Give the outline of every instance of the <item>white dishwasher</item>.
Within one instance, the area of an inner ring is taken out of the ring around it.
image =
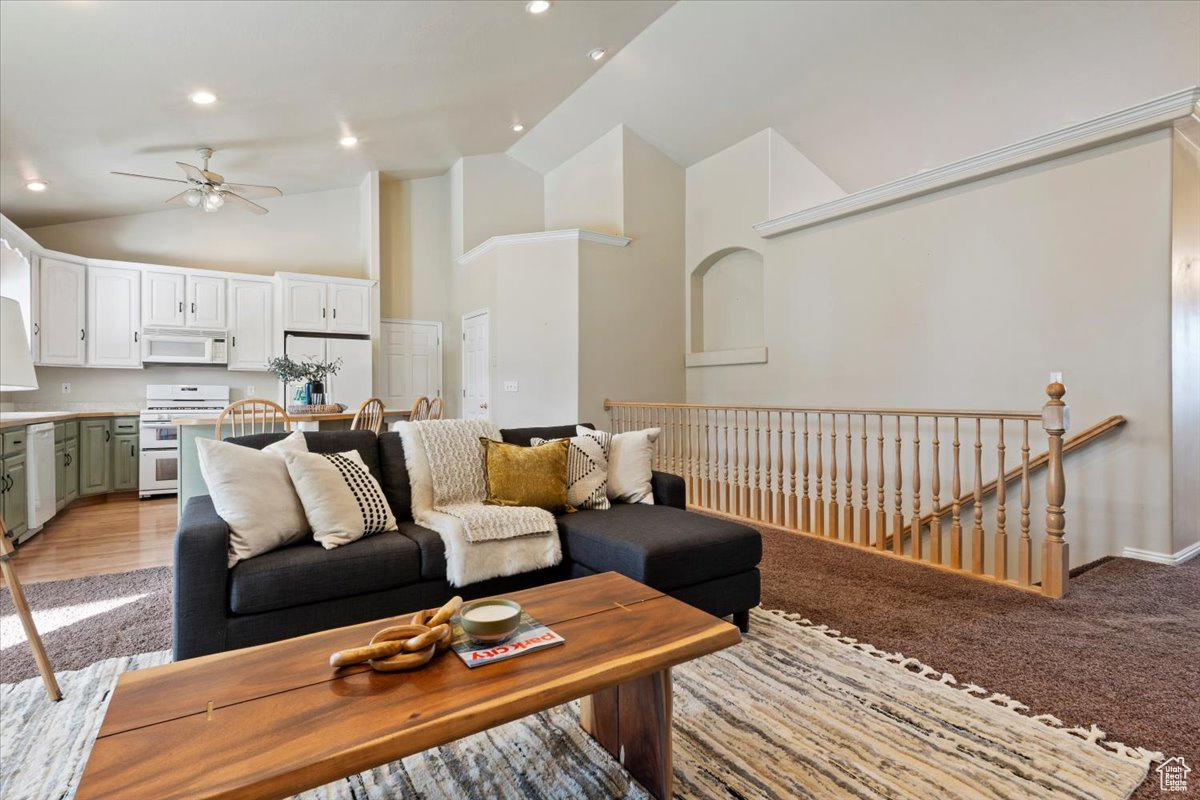
[[[27,473],[28,531],[20,537],[22,541],[36,533],[56,512],[55,424],[51,422],[27,426],[26,463]]]

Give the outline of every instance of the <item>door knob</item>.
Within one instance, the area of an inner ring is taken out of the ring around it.
[[[486,410],[488,408],[488,404],[485,402],[486,403],[481,403],[479,407]]]

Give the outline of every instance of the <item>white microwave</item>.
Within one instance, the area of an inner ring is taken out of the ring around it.
[[[176,328],[145,328],[142,337],[142,363],[185,364],[227,364],[227,333],[223,331]]]

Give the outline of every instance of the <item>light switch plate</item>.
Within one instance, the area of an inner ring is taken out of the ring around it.
[[[519,388],[517,381],[504,381],[504,392],[518,392]]]
[[[256,389],[255,385],[247,385],[245,388],[245,392],[247,397],[256,397]]]
[[[63,382],[61,385],[61,393],[65,395],[71,393],[72,384],[68,382]]]

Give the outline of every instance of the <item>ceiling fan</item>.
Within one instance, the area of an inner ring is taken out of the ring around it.
[[[250,212],[261,215],[269,210],[241,195],[264,197],[274,197],[283,196],[278,187],[227,182],[223,176],[208,169],[208,162],[213,153],[212,148],[200,147],[195,150],[204,165],[200,168],[181,162],[176,162],[186,175],[186,180],[161,177],[114,171],[110,174],[186,184],[188,188],[165,201],[165,205],[199,207],[210,213],[218,211],[227,201]]]

